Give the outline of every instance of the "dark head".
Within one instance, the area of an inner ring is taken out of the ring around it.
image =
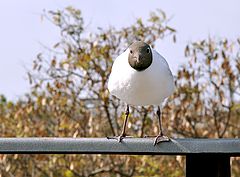
[[[151,49],[149,45],[141,41],[137,41],[139,42],[135,42],[129,46],[129,52],[128,61],[131,67],[138,71],[142,71],[146,69],[151,65],[152,61],[152,53]]]

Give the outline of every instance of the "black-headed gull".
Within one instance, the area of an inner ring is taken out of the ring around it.
[[[116,59],[113,64],[110,76],[109,75],[108,88],[109,92],[127,104],[127,108],[125,114],[125,118],[122,132],[118,137],[114,137],[114,139],[118,139],[119,143],[126,136],[125,132],[129,113],[129,106],[144,106],[153,105],[158,107],[157,114],[159,122],[159,133],[156,137],[154,141],[154,145],[162,141],[169,141],[168,137],[163,135],[161,117],[161,109],[160,107],[164,100],[174,92],[174,83],[173,76],[168,65],[166,61],[159,53],[144,42],[138,41],[130,45],[128,49],[119,56]]]

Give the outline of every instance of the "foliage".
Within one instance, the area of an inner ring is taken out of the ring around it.
[[[113,59],[127,47],[132,41],[139,40],[145,41],[154,47],[156,41],[170,36],[176,42],[175,29],[167,25],[169,20],[161,9],[151,13],[149,19],[143,22],[139,17],[133,25],[119,29],[112,27],[105,29],[100,28],[94,33],[88,33],[80,10],[69,7],[63,10],[51,11],[44,16],[52,21],[60,30],[61,40],[53,46],[49,53],[39,53],[33,63],[33,68],[27,73],[32,89],[23,99],[13,103],[1,95],[0,104],[1,135],[7,137],[27,137],[31,136],[46,137],[102,137],[119,134],[123,121],[122,117],[124,106],[119,100],[109,95],[106,86]],[[240,71],[239,44],[236,40],[232,42],[226,39],[218,40],[210,39],[192,43],[186,47],[185,54],[188,59],[188,63],[180,68],[176,77],[176,91],[166,104],[163,114],[164,124],[168,129],[168,134],[174,137],[240,137],[239,126],[239,85],[240,81],[238,76]],[[88,155],[0,155],[1,169],[2,176],[64,176],[68,177],[79,176],[166,176],[177,177],[184,176],[184,159],[180,157],[136,156]],[[154,117],[154,107],[144,107],[132,108],[127,133],[141,137],[145,134],[157,134],[157,121]],[[234,174],[239,174],[239,161],[233,159],[234,169]]]
[[[240,136],[240,122],[239,118],[240,112],[239,106],[240,102],[240,80],[239,76],[240,72],[240,62],[239,41],[230,41],[226,39],[216,40],[209,38],[208,40],[204,40],[187,45],[185,51],[185,55],[189,58],[188,63],[179,69],[176,78],[177,90],[173,96],[167,107],[168,115],[171,114],[171,122],[169,126],[174,134],[186,137],[194,137],[217,138],[229,137],[236,138]]]

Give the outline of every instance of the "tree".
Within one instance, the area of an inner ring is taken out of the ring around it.
[[[210,39],[194,42],[187,46],[185,50],[185,56],[189,58],[188,63],[181,67],[178,72],[176,80],[177,90],[168,105],[168,110],[172,116],[171,120],[171,125],[173,133],[186,137],[204,137],[209,138],[240,137],[239,102],[240,104],[239,95],[240,82],[239,78],[240,70],[239,40],[231,41],[224,39],[216,40],[209,38]]]

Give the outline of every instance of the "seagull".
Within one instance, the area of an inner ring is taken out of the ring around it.
[[[170,139],[163,134],[162,126],[161,113],[161,107],[166,98],[170,96],[174,91],[175,87],[172,73],[166,60],[155,50],[151,46],[146,43],[142,41],[136,41],[129,46],[123,53],[116,58],[112,66],[111,72],[109,78],[108,85],[108,89],[111,95],[113,95],[121,100],[127,104],[125,114],[125,118],[122,131],[120,135],[115,137],[107,137],[110,139],[117,139],[120,143],[126,136],[126,127],[129,115],[129,106],[148,106],[150,105],[157,106],[157,110],[156,114],[158,118],[159,128],[159,132],[154,141],[154,146],[160,142],[169,141]]]

